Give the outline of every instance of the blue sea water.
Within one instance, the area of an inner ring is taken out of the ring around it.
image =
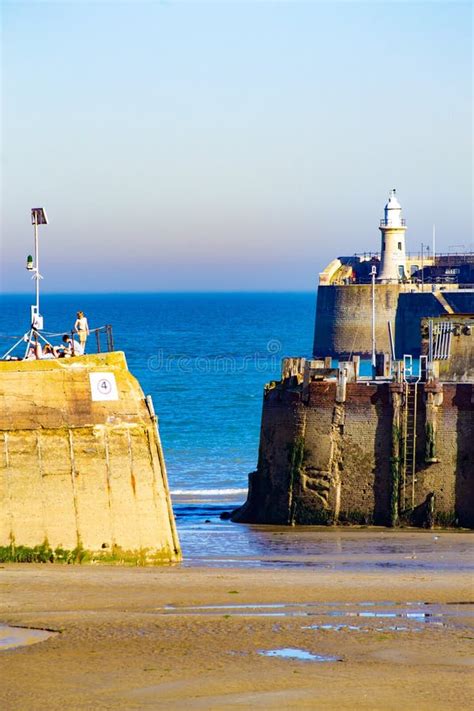
[[[244,501],[248,473],[256,466],[263,384],[279,376],[282,357],[288,355],[309,355],[311,351],[316,296],[310,293],[262,294],[228,294],[178,293],[168,294],[47,295],[42,297],[41,311],[45,319],[45,332],[59,332],[71,329],[78,309],[88,316],[90,328],[112,323],[116,349],[125,351],[130,370],[139,380],[145,393],[153,396],[165,453],[171,490],[179,498],[192,493],[199,497],[220,496],[229,501]],[[28,329],[30,295],[8,295],[2,297],[0,328],[2,354],[11,341],[2,336],[20,334]]]

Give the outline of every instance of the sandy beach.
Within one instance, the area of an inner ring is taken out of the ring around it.
[[[12,710],[29,709],[231,709],[236,708],[346,710],[412,709],[418,711],[473,708],[473,580],[470,572],[356,571],[275,568],[268,570],[170,567],[161,568],[80,567],[44,565],[4,565],[0,567],[1,599],[0,621],[5,624],[44,628],[58,632],[45,642],[0,652],[2,708]],[[341,661],[320,662],[264,656],[262,652],[287,648],[333,657]]]

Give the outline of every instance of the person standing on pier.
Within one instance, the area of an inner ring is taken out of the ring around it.
[[[77,318],[74,325],[74,332],[78,334],[80,344],[84,353],[85,353],[86,342],[88,337],[90,333],[87,319],[82,311],[78,311],[77,314]]]

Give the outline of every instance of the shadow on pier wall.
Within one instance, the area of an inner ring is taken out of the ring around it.
[[[402,359],[404,354],[410,354],[416,357],[420,356],[420,329],[421,319],[425,317],[437,316],[446,313],[441,305],[434,297],[432,293],[401,293],[399,296],[395,324],[395,349],[397,359]]]
[[[453,406],[457,408],[457,420],[456,424],[457,438],[457,450],[455,476],[455,501],[456,513],[460,526],[474,528],[474,456],[472,399],[474,395],[474,389],[472,385],[467,388],[465,384],[456,388],[456,393],[453,399]]]
[[[392,415],[388,387],[380,388],[372,395],[371,402],[375,409],[377,420],[374,442],[374,461],[375,465],[373,485],[374,504],[373,521],[375,525],[389,526],[390,522],[391,478],[391,470],[390,466],[391,450]]]

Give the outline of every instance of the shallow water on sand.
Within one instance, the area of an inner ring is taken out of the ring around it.
[[[12,649],[23,646],[27,646],[44,641],[57,633],[46,630],[20,627],[16,627],[4,625],[0,625],[0,651],[5,650]]]
[[[315,567],[348,571],[365,570],[435,571],[436,570],[474,572],[474,533],[463,531],[440,531],[404,529],[396,530],[381,528],[338,528],[314,526],[291,527],[236,524],[219,518],[221,513],[236,507],[238,501],[225,507],[213,502],[197,504],[175,502],[175,510],[185,566],[238,567]]]
[[[414,633],[457,631],[465,635],[472,635],[474,623],[474,602],[441,604],[422,601],[412,601],[402,602],[388,601],[382,602],[367,601],[363,602],[322,602],[255,604],[177,605],[168,605],[158,608],[152,613],[161,616],[204,618],[248,618],[254,620],[265,618],[276,618],[272,630],[275,634],[280,632],[283,624],[289,620],[299,623],[299,630],[307,636],[308,644],[321,643],[324,635],[359,634],[372,636],[376,633],[405,636]],[[310,656],[299,656],[283,650],[271,650],[266,652],[260,651],[265,656],[277,656],[310,660]],[[306,651],[300,650],[303,655],[308,655]],[[314,658],[313,661],[325,661]],[[332,658],[328,661],[338,661]]]
[[[282,649],[263,650],[258,653],[263,656],[303,661],[324,662],[332,662],[343,661],[339,657],[317,654],[298,648],[280,648]]]

